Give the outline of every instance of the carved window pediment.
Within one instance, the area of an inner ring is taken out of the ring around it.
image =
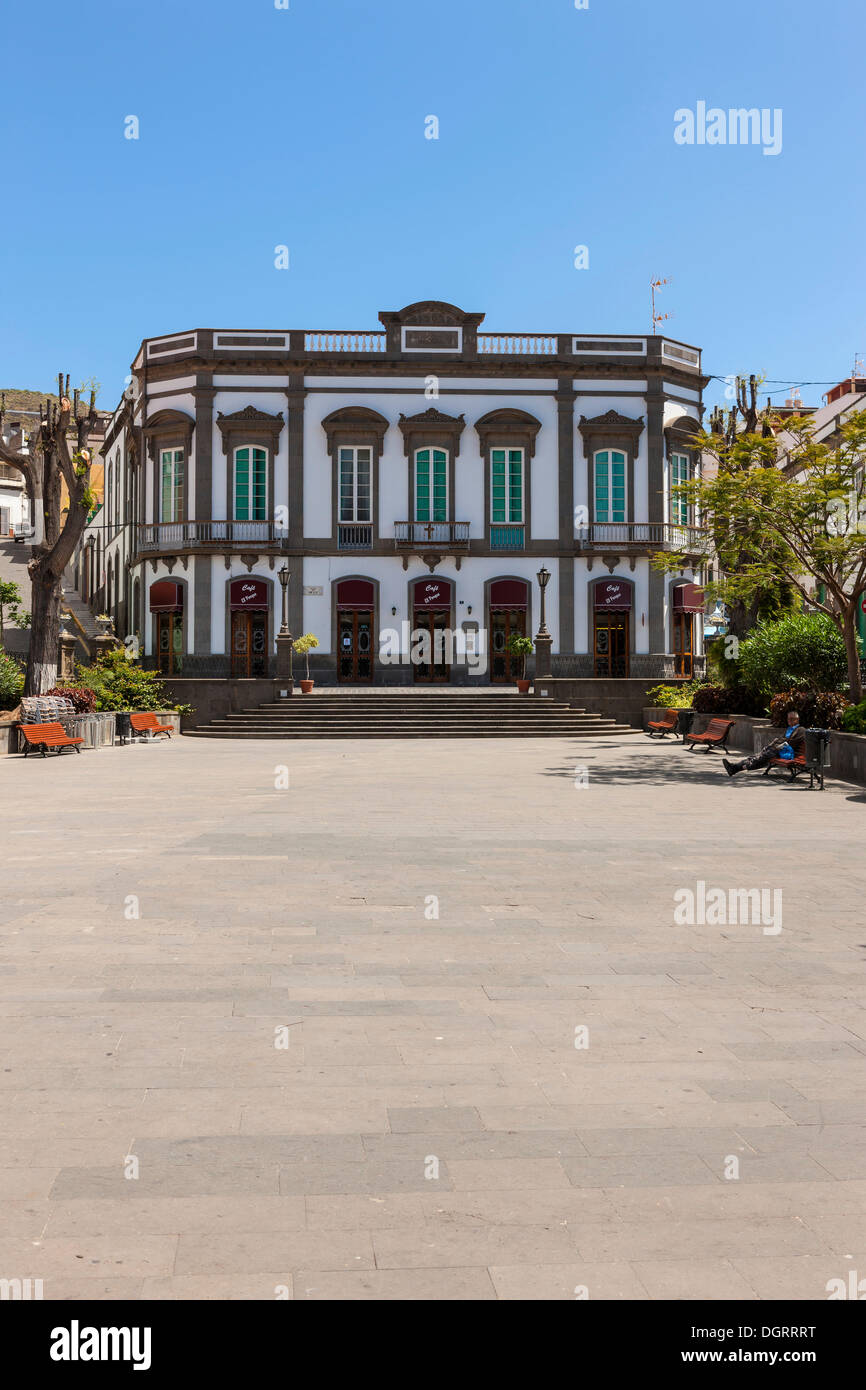
[[[506,447],[524,447],[529,458],[534,456],[537,436],[541,428],[541,422],[529,413],[518,409],[502,409],[488,413],[475,422],[475,428],[481,443],[482,452],[487,452],[490,448],[500,444]]]
[[[640,436],[644,428],[643,418],[635,418],[624,416],[613,409],[600,416],[589,418],[585,416],[580,417],[579,427],[584,443],[584,455],[589,460],[598,449],[612,448],[624,450],[633,460],[637,453]]]
[[[182,447],[188,452],[191,446],[192,435],[195,428],[195,421],[193,417],[179,410],[165,409],[157,412],[149,418],[142,429],[147,443],[147,449],[151,459],[155,459],[159,448],[172,446]]]
[[[664,432],[668,456],[674,452],[686,452],[692,459],[698,450],[696,439],[701,430],[701,424],[692,417],[684,415],[680,417],[665,428]]]
[[[322,426],[326,433],[328,441],[328,453],[335,459],[338,447],[360,445],[373,447],[377,454],[381,454],[385,435],[389,426],[389,421],[376,411],[366,407],[350,406],[339,409],[322,420]]]
[[[424,412],[411,416],[400,415],[399,427],[404,437],[404,450],[407,457],[411,457],[414,451],[425,446],[436,446],[448,449],[455,460],[459,455],[460,439],[465,426],[465,418],[462,414],[458,417],[453,417],[443,413],[434,407]]]
[[[245,442],[264,442],[275,454],[278,449],[280,436],[285,423],[282,413],[271,415],[253,406],[248,406],[243,409],[227,415],[218,412],[216,422],[221,433],[224,453],[227,457],[233,448]]]

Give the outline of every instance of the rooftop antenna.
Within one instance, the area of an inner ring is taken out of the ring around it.
[[[657,331],[657,325],[671,317],[669,313],[661,314],[657,313],[656,308],[656,291],[673,283],[670,278],[656,278],[651,281],[652,313],[652,334],[655,335]]]

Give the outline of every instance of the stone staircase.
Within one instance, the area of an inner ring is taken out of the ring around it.
[[[297,693],[288,699],[216,718],[206,724],[187,731],[187,737],[263,739],[286,738],[333,739],[590,737],[635,734],[641,730],[551,699],[522,696],[512,692],[412,690],[319,691],[305,697]]]
[[[62,614],[69,617],[68,630],[75,633],[77,639],[76,659],[87,664],[91,662],[93,655],[92,641],[98,634],[98,628],[93,614],[88,606],[82,599],[70,581],[64,576],[62,606]]]

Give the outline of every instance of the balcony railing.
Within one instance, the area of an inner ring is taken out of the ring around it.
[[[357,354],[368,353],[384,353],[386,346],[386,333],[379,331],[312,331],[304,333],[305,352],[341,352]]]
[[[143,524],[138,526],[138,546],[140,551],[178,549],[210,545],[216,547],[227,544],[278,545],[287,541],[288,529],[271,521],[197,520],[190,521]]]
[[[594,549],[609,547],[641,549],[662,549],[693,554],[705,548],[708,534],[706,530],[698,527],[657,522],[618,523],[595,523],[577,529],[576,542],[581,548]]]
[[[372,549],[373,541],[373,528],[372,523],[338,523],[338,549],[348,551],[362,551]]]
[[[523,356],[556,355],[558,340],[556,335],[544,334],[526,334],[505,333],[501,334],[478,334],[478,352],[484,355],[514,355]]]
[[[395,540],[397,548],[418,547],[434,547],[457,546],[463,549],[468,549],[470,522],[414,522],[402,521],[395,523]]]
[[[525,539],[525,528],[523,524],[490,524],[490,549],[498,551],[517,551],[524,549]]]

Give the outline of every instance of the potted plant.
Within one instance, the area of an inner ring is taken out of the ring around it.
[[[320,646],[317,637],[311,633],[307,633],[293,641],[293,649],[296,654],[304,656],[306,668],[306,678],[300,681],[301,689],[303,694],[308,694],[312,692],[314,685],[314,680],[310,678],[309,661],[309,651]]]
[[[524,695],[528,694],[531,682],[526,676],[526,658],[535,650],[532,640],[528,637],[513,633],[509,638],[505,649],[511,656],[519,658],[521,674],[516,681],[519,692]]]

